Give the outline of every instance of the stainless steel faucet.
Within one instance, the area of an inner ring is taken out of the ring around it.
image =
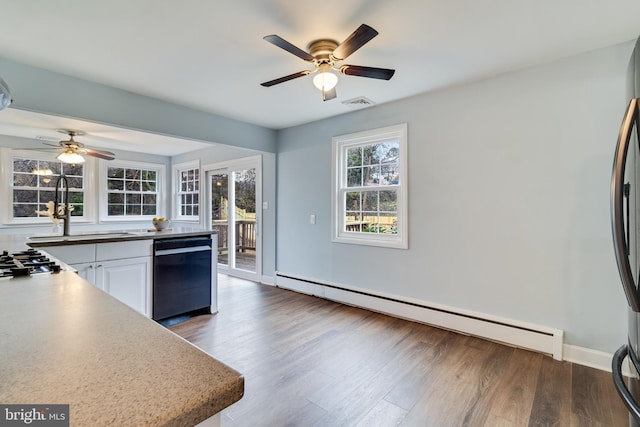
[[[63,236],[70,236],[69,230],[71,213],[69,209],[69,188],[67,179],[64,175],[60,175],[56,182],[55,188],[54,205],[54,209],[53,216],[58,219],[63,219]],[[60,185],[63,181],[65,191],[64,196],[63,212],[61,215],[59,212],[59,199]]]

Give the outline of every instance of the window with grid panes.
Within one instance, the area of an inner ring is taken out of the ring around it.
[[[159,170],[155,168],[146,168],[119,166],[109,166],[107,169],[107,217],[132,217],[155,216],[159,214],[159,192],[158,188]]]
[[[177,217],[185,219],[199,219],[199,167],[190,167],[188,168],[178,168],[177,171]]]
[[[402,124],[374,130],[345,135],[333,138],[334,169],[333,180],[334,187],[332,226],[333,232],[333,241],[337,242],[399,248],[407,248],[407,197],[406,124]]]
[[[72,217],[85,218],[85,164],[79,164],[73,165],[52,160],[46,154],[35,154],[27,156],[11,156],[11,183],[12,205],[9,219],[15,222],[46,222],[50,220],[45,216],[37,216],[36,210],[47,211],[47,202],[55,200],[55,187],[57,180],[61,174],[66,176],[69,187],[69,203],[74,207],[71,213]],[[58,201],[68,203],[62,199],[64,190]]]

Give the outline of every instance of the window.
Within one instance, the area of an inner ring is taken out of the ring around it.
[[[85,164],[72,165],[53,160],[51,155],[40,153],[14,150],[8,157],[9,183],[10,190],[8,193],[11,198],[10,207],[6,213],[9,223],[29,223],[50,222],[49,218],[45,216],[39,216],[36,211],[47,211],[47,202],[55,200],[55,188],[57,180],[60,175],[65,175],[69,186],[69,201],[73,208],[71,213],[75,220],[88,220],[85,189],[88,188],[86,168]],[[62,195],[59,201],[65,202]]]
[[[408,248],[407,230],[407,132],[406,123],[379,129],[334,137],[333,144],[334,171],[333,176],[333,216],[332,221],[333,241],[337,242],[400,248]]]
[[[125,220],[146,219],[162,215],[161,185],[165,166],[157,164],[147,164],[135,162],[106,163],[103,167],[104,171],[101,175],[103,179],[103,187],[106,191],[106,203],[103,209],[102,219],[113,220]]]
[[[175,187],[175,215],[176,219],[191,220],[199,220],[199,161],[174,165],[173,172]]]

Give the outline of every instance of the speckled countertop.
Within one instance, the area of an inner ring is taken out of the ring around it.
[[[0,280],[0,404],[70,404],[70,425],[75,426],[190,426],[205,420],[241,398],[244,391],[243,376],[151,320],[146,318],[90,284],[71,272]],[[18,239],[0,238],[12,250],[20,250]]]

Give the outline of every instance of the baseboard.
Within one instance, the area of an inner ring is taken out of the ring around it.
[[[563,349],[563,360],[589,367],[609,372],[612,372],[612,362],[613,354],[609,353],[572,345],[564,344]],[[623,375],[631,377],[632,371],[626,363],[623,363],[622,368]]]
[[[563,330],[536,325],[446,306],[384,293],[332,283],[276,272],[275,284],[276,286],[362,308],[467,334],[551,355],[557,360],[563,360]]]

